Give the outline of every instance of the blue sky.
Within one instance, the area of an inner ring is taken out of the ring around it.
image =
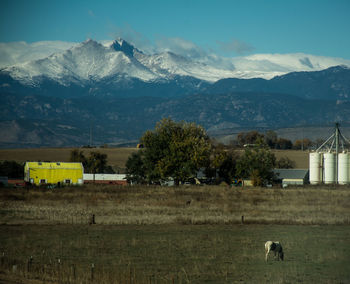
[[[145,50],[160,49],[186,49],[190,52],[204,51],[231,57],[259,53],[294,53],[299,52],[324,56],[341,57],[350,60],[350,0],[227,0],[185,0],[167,1],[147,0],[143,1],[133,0],[113,1],[73,0],[69,1],[61,0],[0,0],[0,42],[22,41],[31,42],[49,40],[54,40],[80,42],[90,38],[98,40],[111,40],[120,36],[132,42],[138,47]]]

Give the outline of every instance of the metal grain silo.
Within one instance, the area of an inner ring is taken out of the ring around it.
[[[310,168],[309,176],[310,184],[318,184],[322,182],[322,154],[320,153],[315,152],[309,154],[309,170]]]
[[[323,180],[325,184],[331,184],[336,182],[336,155],[333,153],[325,153],[323,154],[324,170],[324,180]]]
[[[349,153],[339,153],[338,156],[338,183],[341,184],[349,184],[350,182],[350,157]]]

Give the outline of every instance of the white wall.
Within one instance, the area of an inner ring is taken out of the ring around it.
[[[126,180],[126,176],[125,174],[86,174],[84,172],[83,177],[83,179],[87,181],[91,180],[91,181],[95,180],[114,181],[119,181],[123,180],[124,181]],[[95,179],[94,176],[94,175],[95,175]]]

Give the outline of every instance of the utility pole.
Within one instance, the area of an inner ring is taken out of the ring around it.
[[[93,123],[91,119],[90,124],[90,141],[89,146],[92,147],[93,145]]]
[[[335,125],[335,136],[336,152],[336,161],[335,170],[336,184],[338,184],[338,162],[339,146],[339,124],[338,121]]]
[[[302,143],[301,148],[303,152],[304,150],[304,131],[302,126]]]

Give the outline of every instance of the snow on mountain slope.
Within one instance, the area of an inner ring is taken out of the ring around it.
[[[0,71],[7,73],[12,77],[26,84],[34,85],[43,77],[47,77],[63,85],[68,85],[73,82],[83,85],[88,81],[98,81],[104,78],[118,78],[122,77],[137,78],[143,81],[151,81],[159,79],[170,79],[176,75],[193,77],[210,82],[214,82],[220,79],[229,78],[261,78],[270,79],[276,76],[296,71],[316,71],[339,65],[350,66],[350,60],[343,59],[309,55],[301,53],[291,54],[257,54],[244,57],[227,58],[208,54],[195,60],[191,58],[178,55],[169,51],[161,53],[148,55],[139,50],[129,43],[120,38],[112,42],[104,42],[100,43],[93,40],[88,40],[78,44],[59,42],[40,42],[31,44],[17,43],[20,47],[15,48],[11,51],[11,44],[15,47],[15,43],[5,44],[0,44],[0,67],[15,61],[15,65],[3,67]],[[28,62],[30,55],[33,60]]]
[[[231,70],[226,70],[214,67],[204,63],[196,62],[182,56],[177,55],[171,52],[165,52],[163,53],[149,56],[145,55],[138,55],[137,57],[142,64],[146,66],[155,73],[160,74],[165,76],[174,75],[189,76],[193,77],[210,82],[214,82],[220,79],[224,78],[228,78],[234,76],[234,72]]]
[[[64,85],[69,84],[66,78],[75,78],[75,80],[83,82],[89,80],[98,80],[107,76],[116,74],[123,75],[128,75],[133,74],[131,76],[147,81],[158,77],[133,58],[126,55],[121,51],[117,51],[110,47],[106,47],[96,41],[88,40],[63,52],[54,54],[43,59],[31,61],[5,68],[2,70],[10,72],[11,76],[19,80],[28,84],[35,83],[36,77],[45,76],[50,78]]]
[[[319,71],[333,66],[342,65],[350,66],[350,60],[346,60],[341,58],[337,58],[318,56],[311,55],[300,53],[293,54],[259,54],[243,57],[232,58],[232,64],[235,65],[236,69],[243,74],[247,74],[248,77],[252,78],[251,75],[255,73],[256,77],[261,77],[266,79],[270,79],[275,76],[297,71]]]

